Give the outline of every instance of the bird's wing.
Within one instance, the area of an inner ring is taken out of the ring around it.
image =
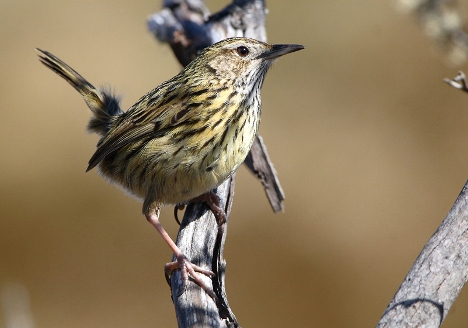
[[[178,92],[173,89],[158,98],[148,96],[152,92],[142,98],[125,113],[121,119],[116,121],[116,123],[98,145],[98,148],[89,161],[88,171],[95,167],[103,158],[112,153],[133,142],[147,138],[155,138],[159,135],[165,134],[172,128],[192,118],[197,112],[196,108],[204,104],[197,102],[197,97],[191,97],[177,96]],[[160,87],[167,87],[167,85],[163,85]]]
[[[117,150],[133,142],[134,141],[143,139],[143,138],[151,136],[152,133],[154,133],[155,124],[148,124],[137,126],[131,123],[127,127],[123,127],[105,139],[99,145],[96,151],[93,155],[89,161],[89,164],[87,170],[88,171],[95,167],[103,158]]]

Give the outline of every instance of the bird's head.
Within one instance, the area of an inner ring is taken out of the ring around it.
[[[230,38],[219,42],[203,50],[199,56],[193,62],[192,68],[196,70],[198,69],[210,72],[209,76],[225,80],[230,80],[239,86],[244,85],[255,84],[262,81],[268,69],[274,60],[283,55],[303,49],[305,46],[294,44],[277,44],[273,45],[253,39],[247,38]]]

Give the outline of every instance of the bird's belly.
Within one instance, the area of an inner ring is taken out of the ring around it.
[[[215,138],[212,144],[202,147],[198,146],[204,144],[204,140],[186,140],[184,147],[176,147],[168,142],[162,145],[160,140],[150,140],[136,152],[135,145],[124,147],[105,157],[99,166],[101,173],[109,180],[121,186],[124,190],[137,197],[143,199],[151,197],[156,204],[163,205],[182,203],[190,200],[219,186],[242,164],[249,151],[257,132],[258,122],[251,124],[244,124],[244,128],[240,130],[236,126],[227,128],[227,131],[220,134],[218,139]]]
[[[187,155],[180,158],[179,165],[170,175],[165,178],[166,185],[171,187],[160,191],[165,204],[173,204],[188,201],[219,186],[228,178],[232,175],[243,162],[249,151],[255,135],[252,130],[244,136],[243,142],[239,142],[236,138],[230,138],[220,145],[209,149],[205,154],[200,154],[196,156]]]

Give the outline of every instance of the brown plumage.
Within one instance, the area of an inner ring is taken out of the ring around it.
[[[147,218],[158,230],[174,252],[178,261],[167,266],[171,270],[179,266],[187,280],[187,272],[212,295],[209,289],[203,284],[194,271],[199,271],[209,275],[213,273],[201,269],[188,262],[164,230],[158,219],[160,206],[183,203],[210,191],[218,186],[233,173],[244,160],[256,136],[260,120],[261,106],[260,91],[266,72],[276,57],[305,48],[299,45],[272,45],[248,38],[231,38],[217,43],[203,50],[200,55],[177,75],[149,92],[141,98],[125,113],[120,108],[118,98],[105,90],[98,90],[64,62],[46,51],[39,50],[41,62],[70,83],[83,97],[94,115],[87,128],[101,135],[96,151],[89,161],[88,171],[96,166],[107,179],[119,185],[135,196],[144,200],[143,212]],[[209,205],[219,215],[219,208],[215,202]]]

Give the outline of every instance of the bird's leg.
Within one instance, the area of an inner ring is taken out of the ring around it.
[[[209,206],[215,217],[219,226],[220,226],[226,222],[226,215],[225,211],[221,206],[219,197],[212,191],[210,191],[195,198],[189,201],[192,203],[193,202],[205,202]]]
[[[152,210],[150,213],[145,215],[147,219],[155,228],[172,250],[176,258],[176,261],[165,264],[165,271],[167,275],[171,274],[173,270],[180,268],[184,284],[186,284],[190,276],[202,288],[215,300],[217,299],[211,287],[210,287],[201,280],[197,272],[201,273],[211,278],[216,275],[211,271],[200,267],[190,262],[166,232],[159,220],[159,207],[156,210]]]

